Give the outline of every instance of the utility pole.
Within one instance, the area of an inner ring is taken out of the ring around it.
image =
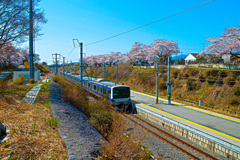
[[[170,57],[168,57],[168,84],[167,82],[168,90],[167,88],[168,96],[167,94],[168,100],[168,105],[172,104],[171,103],[171,86],[173,85],[170,80]]]
[[[73,39],[73,43],[75,48],[75,44],[74,41],[77,41],[79,45],[80,49],[80,71],[81,85],[81,89],[83,86],[83,43],[81,42],[80,44],[78,39]]]
[[[76,65],[74,65],[75,67],[75,74],[76,72]]]
[[[91,82],[92,80],[92,64],[91,66]]]
[[[117,68],[116,73],[117,71],[116,76],[116,82],[118,85],[118,62],[117,64]]]
[[[103,79],[105,79],[105,64],[104,62],[103,74]]]
[[[156,75],[156,103],[158,103],[158,86],[159,76],[158,78],[159,74],[158,76],[159,70],[159,65],[157,62],[156,70],[157,74]]]
[[[29,10],[30,8],[29,14],[30,12],[29,17],[30,18],[29,25],[30,25],[29,28],[29,75],[30,79],[34,79],[34,70],[33,55],[33,4],[32,0],[30,0],[30,6]]]
[[[63,57],[63,70],[65,76],[65,57]]]
[[[60,54],[54,53],[56,54],[52,54],[53,58],[53,62],[55,63],[55,75],[58,74],[58,63],[60,56]]]

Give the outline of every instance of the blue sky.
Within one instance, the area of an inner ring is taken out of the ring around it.
[[[42,61],[47,61],[50,65],[52,61],[52,53],[58,53],[65,56],[70,52],[73,47],[72,39],[76,38],[84,44],[87,44],[140,26],[192,7],[207,1],[205,0],[154,0],[150,1],[138,0],[123,0],[119,1],[111,0],[73,0],[69,1],[65,0],[41,0],[40,7],[44,9],[48,23],[42,26],[42,31],[43,35],[36,42],[36,53],[39,54]],[[112,51],[126,53],[131,49],[133,43],[138,41],[146,44],[150,44],[156,39],[162,39],[175,40],[178,42],[180,50],[184,54],[200,52],[204,45],[208,45],[204,38],[211,37],[220,36],[224,29],[229,27],[240,26],[239,13],[240,0],[216,0],[208,4],[146,27],[121,36],[116,38],[92,45],[84,47],[84,51],[87,56],[108,53]],[[76,61],[79,57],[79,50],[77,47],[67,59],[69,61]]]

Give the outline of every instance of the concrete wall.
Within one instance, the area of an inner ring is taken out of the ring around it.
[[[13,81],[17,78],[21,76],[21,75],[27,78],[31,77],[29,75],[29,71],[28,70],[26,71],[14,71],[13,74]],[[35,70],[34,78],[36,82],[40,80],[40,70]]]

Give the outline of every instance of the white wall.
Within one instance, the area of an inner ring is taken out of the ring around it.
[[[14,71],[13,74],[13,81],[17,78],[21,76],[22,75],[24,77],[29,78],[30,76],[29,75],[29,71]],[[40,80],[40,70],[35,70],[34,78],[36,82],[39,80]]]

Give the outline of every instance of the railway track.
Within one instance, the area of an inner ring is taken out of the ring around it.
[[[217,160],[217,158],[208,153],[189,143],[165,131],[142,119],[135,115],[131,114],[126,115],[126,114],[121,113],[122,116],[128,119],[146,130],[150,133],[152,134],[159,139],[164,141],[176,148],[182,152],[186,154],[192,158],[197,160],[204,159],[208,159]],[[161,134],[161,135],[158,133],[156,132],[160,132]],[[145,126],[150,126],[148,127]]]

